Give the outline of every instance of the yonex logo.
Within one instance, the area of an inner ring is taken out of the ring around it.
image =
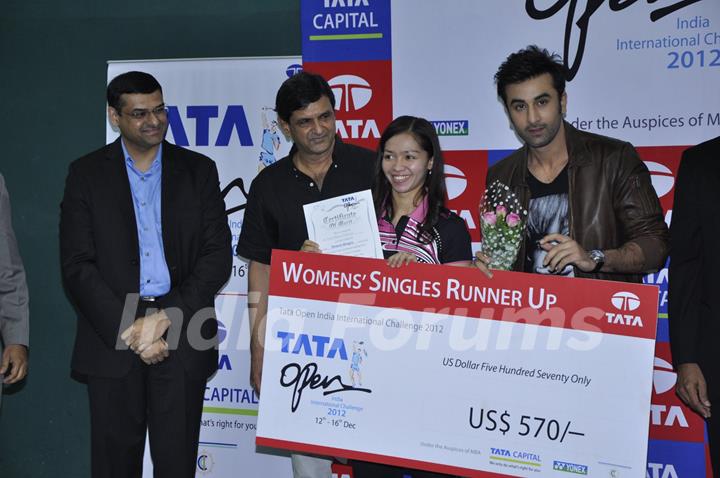
[[[675,386],[677,378],[677,374],[674,372],[671,364],[661,358],[655,357],[654,361],[653,380],[653,387],[656,395],[659,395],[669,391]]]
[[[372,89],[367,81],[359,76],[351,75],[339,75],[329,80],[329,84],[332,90],[336,100],[335,110],[349,112],[359,110],[366,106],[370,101],[372,97]]]
[[[611,302],[615,308],[621,311],[633,311],[639,308],[640,304],[640,300],[638,296],[633,293],[623,291],[625,292],[619,292],[613,295],[611,299]]]
[[[675,179],[671,170],[666,166],[657,162],[647,161],[643,161],[650,171],[652,184],[657,194],[660,198],[669,193],[673,188]]]
[[[451,165],[445,164],[444,167],[445,180],[448,198],[450,200],[456,199],[464,193],[467,186],[467,179],[464,173],[458,168]]]

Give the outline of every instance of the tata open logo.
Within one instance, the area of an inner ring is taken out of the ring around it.
[[[666,165],[651,161],[644,161],[645,164],[650,171],[652,184],[659,198],[661,198],[670,192],[673,188],[675,179],[674,178],[673,173]]]
[[[674,372],[671,364],[661,358],[655,357],[654,361],[653,378],[653,388],[656,395],[660,395],[669,391],[675,386],[677,378],[677,374]]]
[[[448,199],[451,200],[458,198],[465,192],[467,185],[467,179],[464,173],[458,168],[452,165],[444,164],[444,171]]]
[[[633,311],[639,308],[640,304],[640,300],[638,296],[633,293],[629,292],[618,292],[611,297],[611,302],[615,308],[621,311]]]
[[[351,112],[360,110],[368,104],[372,97],[372,89],[367,81],[359,76],[351,75],[339,75],[329,80],[329,84],[332,90],[336,100],[335,110]]]

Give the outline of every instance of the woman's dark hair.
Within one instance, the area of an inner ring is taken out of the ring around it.
[[[437,223],[445,204],[446,190],[444,175],[444,160],[435,128],[426,119],[410,116],[400,116],[391,122],[384,131],[380,139],[375,168],[375,179],[373,189],[374,204],[378,217],[385,211],[391,218],[393,214],[393,207],[391,198],[392,188],[382,169],[383,156],[386,144],[389,139],[399,134],[406,133],[410,134],[433,161],[433,165],[426,176],[424,185],[420,192],[421,197],[427,194],[428,200],[428,208],[427,213],[418,230],[418,240],[428,244],[432,239],[432,229]]]

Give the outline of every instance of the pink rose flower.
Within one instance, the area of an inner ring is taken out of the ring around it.
[[[482,219],[486,224],[491,225],[495,225],[496,223],[496,214],[493,212],[487,212],[482,215]]]
[[[510,227],[515,227],[520,224],[521,220],[521,219],[519,215],[515,213],[510,213],[506,218],[506,224]]]
[[[501,205],[498,205],[496,208],[496,212],[497,216],[501,217],[506,215],[507,214],[507,210],[505,206]]]

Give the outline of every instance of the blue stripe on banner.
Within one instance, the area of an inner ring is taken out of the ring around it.
[[[507,150],[488,150],[488,167],[492,166],[509,155],[516,150],[513,149],[509,149]]]
[[[658,318],[657,333],[656,340],[659,342],[669,342],[669,322],[667,318]]]
[[[649,440],[648,455],[647,478],[682,477],[696,477],[701,478],[706,476],[705,461],[705,447],[704,443],[681,442],[660,440]]]

